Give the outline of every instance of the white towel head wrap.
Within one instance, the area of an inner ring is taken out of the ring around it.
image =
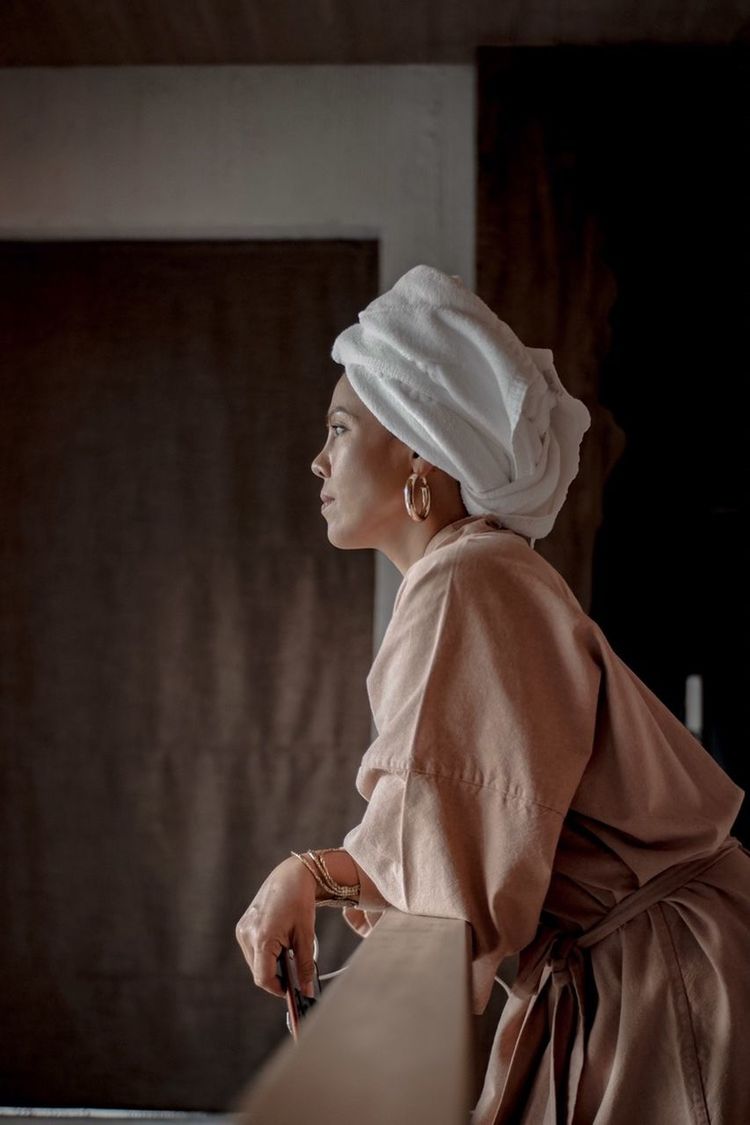
[[[459,482],[462,500],[469,515],[492,514],[505,526],[533,539],[548,535],[578,469],[580,442],[592,419],[585,405],[566,391],[559,379],[550,349],[528,347],[459,278],[425,265],[418,265],[402,276],[391,289],[374,300],[359,315],[358,322],[337,335],[331,357],[345,367],[347,378],[361,401],[395,437]]]

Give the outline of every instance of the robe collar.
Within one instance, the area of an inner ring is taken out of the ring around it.
[[[436,549],[457,537],[465,526],[473,524],[477,526],[477,530],[502,530],[514,535],[519,533],[510,531],[510,529],[504,528],[498,519],[490,515],[470,515],[458,519],[446,525],[437,532],[428,542],[421,557],[423,558]],[[527,541],[526,537],[519,536]]]

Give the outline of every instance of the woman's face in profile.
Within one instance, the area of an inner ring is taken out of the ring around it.
[[[382,425],[357,396],[344,373],[335,386],[328,409],[326,442],[311,464],[312,472],[321,479],[321,493],[332,498],[321,511],[327,523],[329,542],[338,547],[351,549],[373,547],[388,539],[407,517],[403,499],[403,489],[411,470],[411,451]]]

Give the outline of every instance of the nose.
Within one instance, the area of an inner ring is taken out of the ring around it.
[[[313,460],[311,464],[311,470],[314,475],[322,479],[327,479],[327,474],[322,467],[321,456],[320,452]]]

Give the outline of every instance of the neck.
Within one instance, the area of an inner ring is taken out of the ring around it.
[[[395,565],[403,576],[412,564],[423,556],[426,546],[435,535],[447,525],[469,516],[461,502],[451,509],[440,512],[432,511],[426,519],[420,522],[413,521],[405,511],[403,523],[395,533],[389,542],[378,545],[378,549]]]

